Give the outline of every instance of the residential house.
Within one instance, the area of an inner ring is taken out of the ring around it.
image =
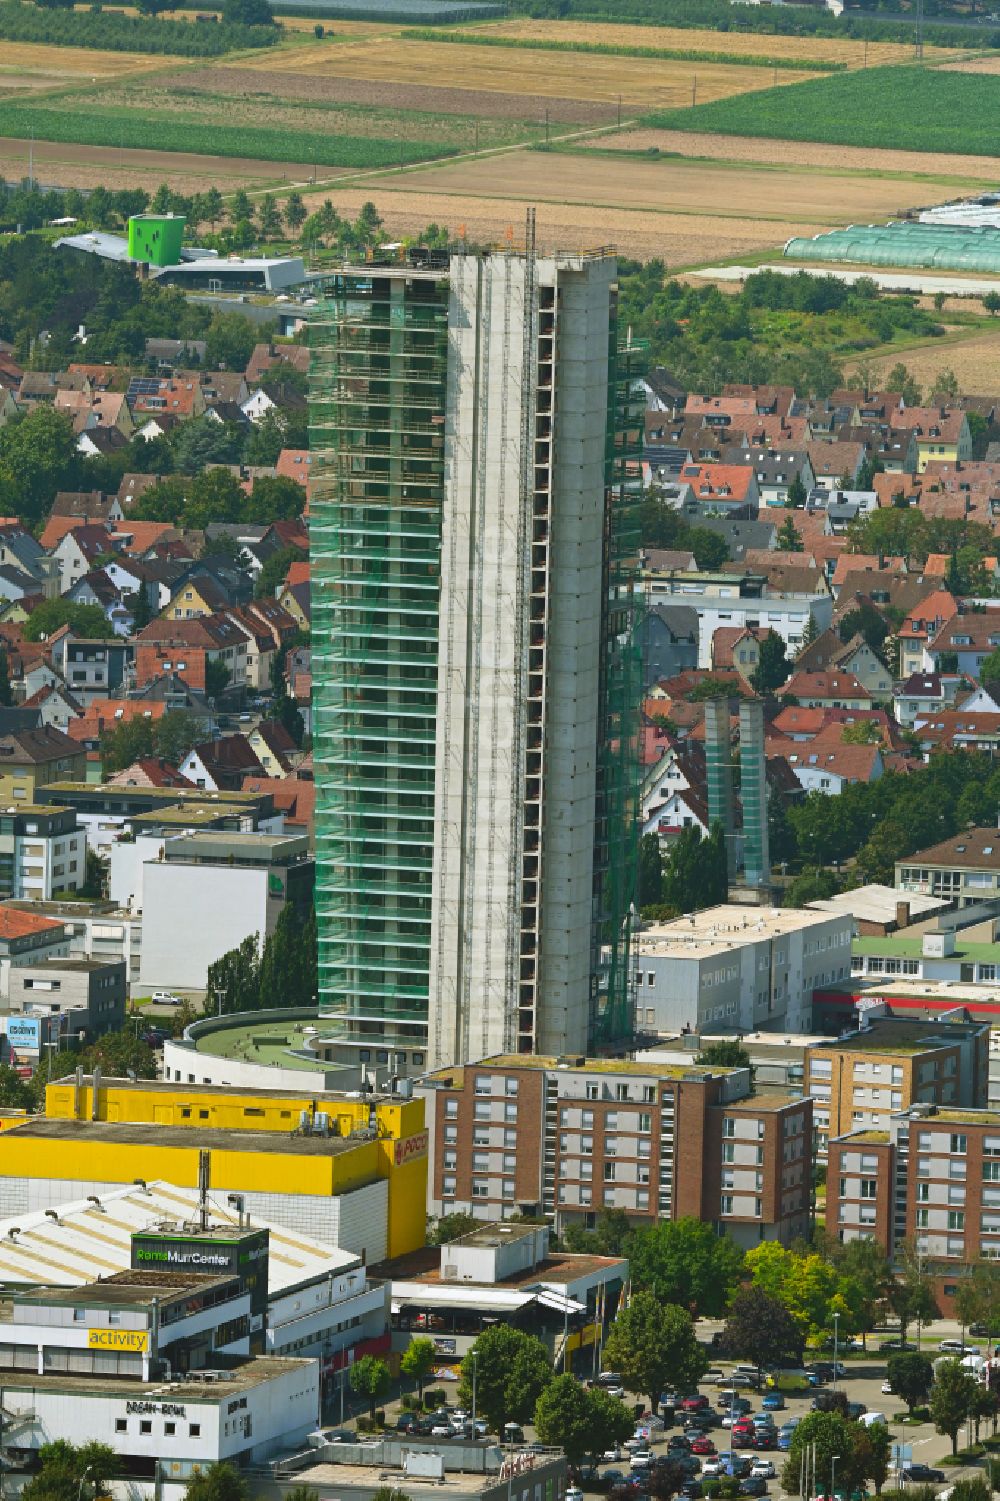
[[[153,621],[138,634],[135,644],[135,687],[142,688],[151,678],[173,673],[201,692],[206,692],[206,673],[211,662],[226,668],[229,686],[245,687],[248,648],[246,634],[225,616],[216,614],[189,620],[165,620],[161,618]]]
[[[924,648],[923,670],[935,672],[957,671],[978,679],[984,662],[1000,645],[1000,611],[989,609],[979,612],[956,614],[946,621]]]
[[[246,738],[251,749],[257,757],[268,778],[279,779],[292,775],[298,756],[298,748],[290,734],[281,723],[275,720],[264,720],[248,733]]]
[[[712,637],[711,650],[711,667],[713,671],[720,669],[733,669],[749,683],[759,664],[761,652],[761,643],[767,634],[766,630],[736,626],[717,628]]]
[[[42,543],[37,539],[18,522],[0,522],[0,565],[13,567],[31,576],[36,582],[36,590],[46,598],[54,597],[59,593],[60,571],[57,563],[49,557]]]
[[[813,442],[807,445],[806,452],[814,474],[816,486],[830,490],[853,489],[865,459],[864,447],[860,442]]]
[[[830,672],[812,672],[796,671],[785,686],[784,692],[796,699],[799,704],[807,708],[833,708],[864,709],[871,706],[871,695],[851,673],[842,671]]]
[[[285,831],[291,833],[304,832],[313,840],[316,789],[313,780],[298,773],[281,779],[251,776],[244,779],[243,790],[247,791],[268,793],[272,794],[275,812],[283,815]]]
[[[959,694],[971,681],[963,675],[917,672],[910,675],[894,692],[894,710],[897,721],[905,728],[911,729],[940,717],[941,711],[953,706]]]
[[[817,791],[830,795],[838,795],[845,785],[858,782],[869,783],[879,778],[884,770],[882,749],[876,744],[819,744],[814,743],[807,746],[797,747],[785,756],[791,769],[806,792]]]
[[[31,575],[12,565],[0,565],[0,599],[9,601],[33,599],[39,595],[38,582]]]
[[[183,360],[192,360],[200,364],[204,362],[207,348],[205,340],[189,339],[147,338],[145,345],[146,359],[163,369],[174,370]]]
[[[913,433],[917,447],[916,473],[923,474],[930,461],[953,463],[973,459],[971,431],[964,411],[942,407],[908,407],[898,412],[893,416],[892,427]]]
[[[927,758],[934,750],[976,750],[995,757],[1000,750],[1000,713],[969,714],[960,708],[940,712],[926,719],[921,719],[915,727],[922,751]]]
[[[679,480],[691,487],[692,501],[700,512],[719,514],[738,511],[749,519],[756,516],[759,503],[759,492],[754,469],[748,464],[687,464],[680,472]]]
[[[130,641],[76,638],[68,631],[53,636],[50,653],[53,664],[74,696],[86,707],[96,698],[111,697],[123,689],[132,662],[133,648]]]
[[[293,368],[303,375],[308,375],[310,356],[310,351],[307,345],[283,344],[272,343],[257,343],[247,365],[245,375],[247,385],[251,387],[260,384],[265,374],[276,367],[283,365]]]
[[[195,745],[182,762],[180,768],[181,774],[197,787],[210,791],[241,791],[245,779],[265,776],[265,770],[245,736],[237,734]]]
[[[0,804],[18,803],[35,804],[37,791],[50,783],[64,781],[83,781],[86,776],[86,757],[83,748],[61,731],[51,726],[43,726],[36,729],[11,731],[0,734]]]
[[[130,787],[168,787],[190,789],[191,783],[181,775],[180,771],[162,758],[147,757],[139,759],[106,778],[104,785]]]
[[[896,634],[899,642],[899,662],[900,676],[907,679],[926,670],[926,651],[928,643],[938,635],[945,624],[958,614],[958,603],[948,590],[940,589],[929,594],[902,622]]]
[[[68,726],[83,713],[83,705],[60,683],[54,683],[40,688],[28,699],[24,701],[23,708],[37,710],[40,725],[54,727],[68,734]]]
[[[309,491],[311,455],[308,450],[286,448],[281,450],[275,464],[275,475],[291,479],[303,486],[308,500]]]
[[[113,544],[108,528],[103,524],[83,524],[70,529],[52,550],[52,556],[58,561],[60,577],[60,594],[66,594],[74,583],[86,573],[91,571],[99,559],[113,551]]]
[[[298,629],[308,633],[311,628],[311,598],[309,581],[292,585],[284,584],[277,596],[278,602],[294,621]]]
[[[643,615],[640,628],[643,668],[643,683],[645,688],[662,678],[669,678],[686,669],[697,667],[699,646],[698,613],[682,605],[658,603]]]
[[[759,504],[764,507],[785,507],[790,489],[797,479],[806,494],[812,488],[815,478],[808,451],[787,448],[751,447],[745,448],[730,446],[724,450],[723,463],[729,465],[752,464],[755,476]]]
[[[76,523],[102,523],[121,520],[123,515],[122,505],[117,495],[107,497],[100,491],[80,492],[58,491],[55,496],[49,515],[57,517],[72,517]]]
[[[900,892],[915,892],[954,901],[961,908],[1000,896],[1000,830],[991,826],[966,829],[956,835],[897,861],[895,869],[895,885]]]
[[[181,379],[176,377],[157,379],[136,376],[130,383],[126,395],[142,436],[139,418],[166,416],[179,420],[187,420],[201,415],[205,409],[205,395],[197,378]]]
[[[131,601],[126,602],[121,589],[114,583],[107,570],[102,568],[93,570],[74,583],[64,596],[69,602],[93,605],[100,608],[118,636],[127,637],[131,635],[134,624],[134,608]]]

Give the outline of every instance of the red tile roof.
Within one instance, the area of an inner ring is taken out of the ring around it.
[[[0,904],[0,939],[12,940],[46,932],[65,931],[63,923],[39,915]]]

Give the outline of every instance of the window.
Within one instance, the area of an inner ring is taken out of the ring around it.
[[[929,1210],[925,1208],[915,1210],[915,1225],[917,1229],[927,1229],[929,1225]]]
[[[515,1197],[515,1182],[511,1179],[504,1179],[502,1183],[502,1196],[504,1200],[513,1200]]]
[[[930,1203],[930,1188],[928,1183],[917,1183],[917,1188],[916,1199],[918,1203]]]
[[[652,1129],[652,1116],[648,1113],[640,1113],[638,1120],[638,1132],[643,1135],[650,1134]]]
[[[628,1084],[620,1083],[616,1085],[616,1099],[620,1102],[627,1102],[629,1098]]]
[[[505,1093],[509,1096],[517,1096],[519,1085],[516,1078],[507,1077],[505,1080]]]
[[[445,1102],[445,1115],[446,1119],[456,1119],[458,1116],[458,1100],[455,1098],[447,1098]]]
[[[127,1421],[123,1418],[119,1418],[115,1420],[115,1432],[123,1433],[127,1431]]]
[[[492,1093],[492,1082],[490,1076],[476,1076],[475,1081],[475,1095],[488,1096]]]
[[[587,1100],[597,1100],[600,1096],[600,1091],[598,1082],[593,1080],[587,1080],[585,1086],[585,1096]]]
[[[860,1183],[860,1197],[863,1199],[875,1199],[877,1195],[877,1179],[862,1179]]]
[[[176,1432],[176,1423],[172,1421],[167,1421],[164,1425],[164,1430],[165,1436],[173,1436]]]
[[[967,1139],[965,1134],[952,1134],[950,1140],[950,1150],[952,1154],[965,1154],[967,1149]]]
[[[446,1125],[444,1129],[444,1143],[453,1144],[457,1143],[457,1126],[451,1125]]]
[[[200,1437],[201,1431],[201,1427],[200,1423],[189,1423],[189,1436],[193,1438]]]
[[[152,1422],[147,1419],[141,1419],[139,1426],[139,1431],[141,1435],[147,1435],[152,1433]]]
[[[735,1137],[735,1119],[726,1117],[723,1121],[723,1128],[722,1133],[724,1137],[729,1138]]]
[[[517,1104],[514,1102],[507,1102],[504,1107],[504,1121],[517,1123]]]
[[[733,1211],[733,1195],[724,1194],[720,1196],[720,1211],[721,1215],[726,1216],[732,1215]]]
[[[488,1180],[480,1178],[474,1178],[472,1182],[472,1197],[477,1198],[487,1198],[489,1195],[489,1187]]]
[[[442,1197],[447,1198],[454,1197],[456,1193],[456,1177],[447,1175],[442,1178]]]
[[[964,1211],[949,1211],[947,1219],[947,1228],[950,1230],[964,1230],[965,1224],[965,1216]]]
[[[614,1182],[616,1177],[616,1164],[613,1162],[605,1162],[604,1167],[603,1174],[605,1182]]]

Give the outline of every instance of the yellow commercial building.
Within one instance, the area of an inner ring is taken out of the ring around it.
[[[209,1151],[212,1194],[243,1194],[248,1212],[363,1255],[369,1263],[413,1251],[424,1245],[428,1139],[422,1100],[383,1095],[350,1097],[267,1090],[238,1092],[224,1087],[110,1079],[70,1078],[48,1085],[45,1117],[29,1117],[0,1132],[0,1213],[4,1216],[101,1193],[101,1188],[161,1179],[185,1187],[197,1187],[200,1150]]]

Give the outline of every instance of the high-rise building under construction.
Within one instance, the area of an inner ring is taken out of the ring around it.
[[[348,1048],[406,1051],[409,1065],[462,1061],[498,1052],[580,1052],[629,1028],[629,954],[635,860],[639,668],[634,627],[637,457],[643,405],[617,325],[616,261],[610,253],[539,257],[526,252],[461,253],[430,262],[350,265],[331,274],[312,326],[311,483],[312,633],[320,1003]]]

